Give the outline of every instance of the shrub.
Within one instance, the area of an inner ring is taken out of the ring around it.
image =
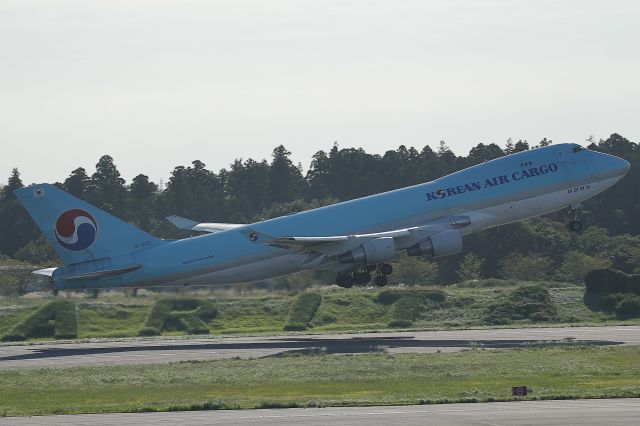
[[[437,290],[415,289],[387,289],[380,292],[376,299],[376,303],[387,304],[394,304],[392,311],[393,320],[388,323],[389,327],[400,327],[404,328],[412,326],[414,321],[419,317],[420,313],[424,310],[427,303],[430,302],[436,306],[444,302],[446,296],[444,292]]]
[[[633,293],[640,294],[640,274],[630,275],[618,270],[610,269],[596,269],[588,273],[585,277],[585,285],[587,293]]]
[[[565,256],[562,264],[555,274],[554,279],[564,281],[575,283],[579,283],[583,282],[586,275],[593,270],[605,268],[611,266],[611,261],[607,259],[602,259],[590,256],[575,250],[573,251],[569,251]]]
[[[640,296],[627,294],[625,294],[620,297],[615,306],[614,309],[616,316],[620,319],[626,319],[640,317]]]
[[[586,291],[584,297],[585,305],[591,309],[615,314],[619,319],[626,319],[640,316],[637,312],[636,306],[640,298],[640,274],[630,275],[623,272],[612,269],[598,269],[588,273],[585,278],[585,283]]]
[[[552,302],[547,288],[539,286],[525,286],[512,290],[508,295],[489,307],[485,316],[484,321],[490,324],[499,325],[507,324],[515,320],[549,321],[554,318],[557,312],[555,307]]]
[[[388,324],[389,327],[396,328],[408,328],[413,326],[413,321],[400,319],[393,319],[395,320],[391,320]]]
[[[316,324],[326,324],[335,323],[337,320],[337,316],[331,313],[326,313],[316,320]]]
[[[190,334],[208,334],[209,330],[206,323],[217,316],[217,310],[212,301],[194,298],[166,298],[157,301],[151,310],[143,328],[138,334],[142,336],[158,335],[165,331],[184,331]]]
[[[459,264],[457,274],[460,281],[463,282],[481,279],[481,271],[484,261],[477,256],[473,253],[468,253],[462,260]]]
[[[307,292],[309,293],[303,293],[298,296],[292,305],[289,316],[284,326],[284,331],[301,331],[305,330],[311,321],[322,301],[322,297],[320,294]]]
[[[139,332],[139,336],[154,336],[159,335],[162,333],[157,328],[151,327],[143,327]]]
[[[29,338],[49,337],[53,337],[57,339],[77,338],[77,316],[75,303],[67,300],[58,300],[45,304],[28,317],[21,322],[17,324],[1,340],[8,341],[25,340]]]
[[[548,279],[553,264],[549,258],[535,254],[526,256],[516,253],[514,253],[503,260],[501,264],[501,276],[508,279],[515,279],[527,281],[539,281]]]
[[[421,299],[425,301],[429,300],[435,303],[442,303],[445,299],[445,293],[439,290],[409,289],[403,289],[400,288],[396,289],[387,289],[380,292],[375,301],[382,304],[393,304],[401,298],[407,296]]]
[[[393,307],[393,314],[394,320],[390,322],[390,326],[395,321],[404,322],[408,322],[409,326],[417,319],[419,315],[425,307],[425,300],[421,298],[410,295],[406,295],[397,300]]]
[[[439,272],[438,263],[425,257],[418,258],[414,257],[402,256],[398,263],[394,267],[394,273],[389,277],[392,283],[397,284],[403,284],[412,286],[423,285],[433,285],[438,284],[439,276]]]
[[[12,274],[6,272],[0,271],[0,296],[16,296],[22,294],[22,285],[21,280]]]

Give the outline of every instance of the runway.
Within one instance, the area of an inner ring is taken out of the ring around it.
[[[180,338],[127,339],[81,343],[11,344],[0,345],[0,369],[44,367],[54,368],[78,366],[138,364],[233,358],[253,358],[271,356],[294,351],[299,352],[323,351],[329,354],[354,354],[386,350],[391,353],[417,352],[457,351],[474,347],[489,348],[506,348],[539,346],[555,344],[572,345],[576,344],[605,346],[627,344],[640,345],[640,326],[613,326],[606,327],[547,328],[495,329],[369,333],[317,335],[312,334],[259,337],[217,337],[213,336]]]
[[[122,414],[100,414],[11,418],[0,418],[0,425],[20,426],[25,425],[45,426],[54,425],[108,425],[120,426],[144,424],[171,425],[254,425],[359,425],[368,426],[397,424],[416,425],[507,425],[511,426],[528,425],[636,425],[640,416],[640,399],[613,399],[608,400],[529,401],[523,402],[447,404],[439,405],[372,407],[342,407],[299,409],[272,409],[228,411],[210,411]]]

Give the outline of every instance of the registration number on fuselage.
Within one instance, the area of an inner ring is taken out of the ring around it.
[[[140,249],[149,247],[152,245],[152,241],[143,241],[145,242],[140,242],[136,244],[133,245],[133,248],[136,249]]]
[[[568,193],[571,194],[569,193],[581,192],[579,191],[589,190],[591,187],[590,183],[585,185],[583,185],[576,187],[568,189]]]

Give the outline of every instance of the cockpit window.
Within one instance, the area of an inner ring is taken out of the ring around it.
[[[573,148],[573,152],[576,153],[580,152],[581,151],[585,150],[585,148],[581,146],[577,145],[576,144]]]

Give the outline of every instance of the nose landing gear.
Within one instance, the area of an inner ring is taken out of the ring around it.
[[[580,219],[580,210],[582,206],[580,203],[570,205],[569,220],[567,224],[568,229],[572,232],[580,232],[582,229],[582,223]]]

